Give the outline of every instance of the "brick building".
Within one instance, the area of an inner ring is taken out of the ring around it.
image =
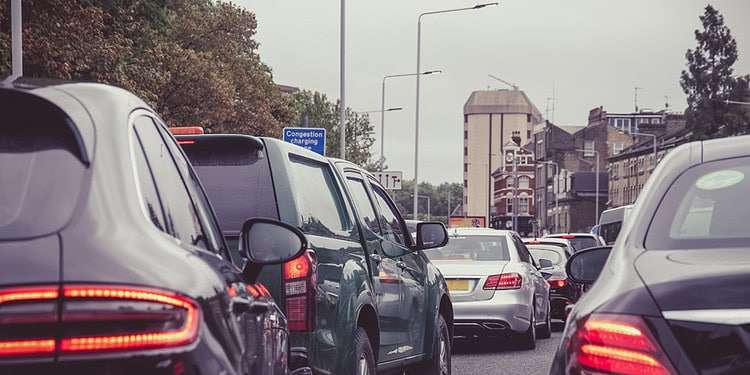
[[[534,231],[535,196],[534,192],[535,186],[535,161],[532,142],[521,148],[515,142],[507,142],[504,147],[506,157],[501,167],[495,170],[492,175],[494,183],[494,200],[495,212],[490,223],[491,227],[498,229],[513,229],[513,216],[516,215],[517,221],[517,230],[521,236],[532,236]],[[515,157],[516,170],[515,175],[512,161]]]

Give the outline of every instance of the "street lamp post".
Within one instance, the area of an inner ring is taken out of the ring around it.
[[[585,157],[587,153],[592,152],[595,154],[595,212],[594,225],[598,225],[599,221],[599,167],[600,159],[599,152],[595,148],[595,143],[594,148],[590,150],[586,150],[578,149],[575,151],[583,152]]]
[[[386,80],[390,78],[405,77],[409,76],[422,75],[427,75],[437,73],[441,73],[443,70],[432,70],[419,73],[397,74],[384,76],[382,80],[381,95],[381,113],[380,152],[380,156],[379,160],[382,168],[385,160],[384,153],[384,121],[386,109],[385,108],[385,88]]]
[[[557,188],[557,181],[559,178],[559,165],[557,162],[551,161],[543,161],[542,164],[547,164],[554,165],[555,167],[555,188]],[[553,192],[555,195],[555,216],[556,218],[559,213],[558,194],[553,188]],[[555,220],[555,223],[553,227],[553,230],[557,231],[557,220]],[[545,195],[546,193],[546,180],[545,182]],[[546,172],[545,174],[545,179],[546,177]],[[546,198],[545,201],[546,203]]]
[[[431,200],[430,196],[420,195],[419,194],[418,198],[427,199],[427,221],[430,221],[431,217]],[[415,220],[417,220],[416,217]]]
[[[478,9],[493,5],[498,5],[497,1],[492,3],[479,4],[472,7],[460,8],[435,11],[421,13],[418,17],[417,34],[417,57],[415,74],[416,78],[416,95],[415,118],[415,151],[414,165],[415,165],[414,185],[413,212],[415,220],[418,214],[418,187],[419,183],[418,172],[419,140],[420,87],[421,57],[421,21],[423,16],[445,13],[457,12],[462,11]]]
[[[346,16],[345,7],[345,0],[341,0],[340,5],[340,13],[341,11],[340,20],[340,125],[339,123],[340,131],[340,153],[339,157],[344,160],[346,159],[346,112],[345,89],[345,14]]]
[[[22,0],[12,0],[11,3],[11,38],[12,48],[11,46],[12,54],[12,73],[7,82],[11,82],[14,80],[23,76],[22,43]]]

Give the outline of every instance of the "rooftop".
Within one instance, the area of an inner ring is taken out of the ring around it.
[[[523,90],[516,90],[502,89],[500,90],[481,90],[472,92],[464,106],[464,115],[476,114],[503,113],[524,113],[532,115],[532,123],[542,122],[542,115]]]

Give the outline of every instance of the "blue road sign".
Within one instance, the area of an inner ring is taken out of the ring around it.
[[[326,133],[326,128],[310,128],[288,127],[283,128],[283,141],[302,147],[317,153],[321,155],[325,155]]]

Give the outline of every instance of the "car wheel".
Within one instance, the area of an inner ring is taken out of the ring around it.
[[[438,321],[437,334],[433,344],[433,355],[431,359],[406,371],[407,375],[427,374],[432,375],[450,375],[452,367],[451,356],[452,347],[447,324],[442,316],[439,316]]]
[[[537,332],[537,337],[542,339],[546,339],[551,337],[552,328],[551,315],[551,309],[548,302],[548,305],[546,317],[544,326],[539,330]]]
[[[535,313],[535,309],[532,309],[529,328],[525,332],[521,334],[519,341],[520,346],[522,349],[526,349],[531,350],[536,348],[536,328]]]
[[[355,349],[356,368],[355,373],[357,375],[374,375],[376,374],[373,350],[371,346],[369,338],[365,330],[361,327],[359,327],[355,335],[354,343]]]

